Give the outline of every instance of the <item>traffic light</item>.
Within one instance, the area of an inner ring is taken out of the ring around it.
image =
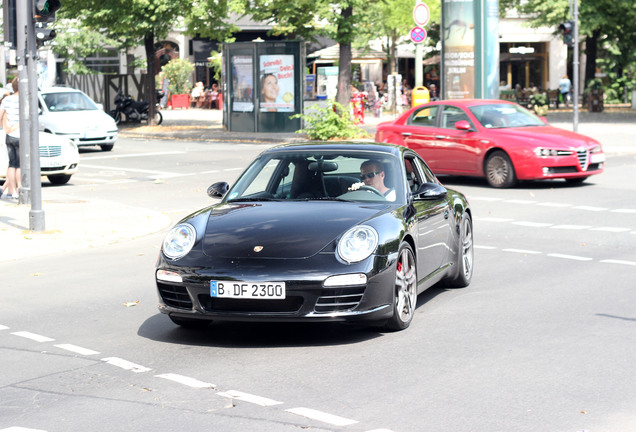
[[[42,46],[44,42],[54,39],[56,37],[56,33],[55,29],[51,29],[47,28],[47,23],[43,22],[36,22],[35,25],[36,43],[38,47]]]
[[[559,29],[563,36],[564,43],[571,48],[574,44],[574,34],[573,36],[575,22],[571,20],[563,23],[559,25]]]
[[[16,25],[16,0],[4,0],[3,3],[3,27],[4,41],[5,45],[12,49],[16,47],[17,43]]]
[[[34,18],[35,22],[44,23],[51,22],[55,21],[55,13],[61,6],[60,0],[33,0],[33,6]]]

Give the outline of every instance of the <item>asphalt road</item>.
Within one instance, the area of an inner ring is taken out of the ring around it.
[[[104,247],[0,264],[0,431],[157,431],[181,429],[225,431],[477,431],[578,431],[633,432],[636,428],[636,331],[636,284],[636,160],[633,154],[610,155],[605,173],[575,187],[561,182],[529,183],[508,191],[488,188],[484,181],[445,177],[442,182],[467,194],[473,208],[476,251],[474,281],[468,288],[455,290],[432,289],[420,295],[414,323],[405,332],[389,333],[358,326],[305,324],[218,324],[205,331],[181,330],[157,312],[153,268],[164,232]],[[120,140],[113,153],[82,152],[82,169],[63,190],[79,198],[97,197],[164,212],[175,222],[190,212],[212,202],[205,192],[208,185],[221,180],[232,182],[264,145],[130,140]]]

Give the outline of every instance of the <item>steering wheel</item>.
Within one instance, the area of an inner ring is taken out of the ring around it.
[[[361,186],[356,190],[365,190],[373,193],[378,195],[383,198],[386,199],[384,195],[380,191],[373,187],[365,185]]]

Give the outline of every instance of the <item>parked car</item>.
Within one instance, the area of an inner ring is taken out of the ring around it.
[[[564,179],[569,182],[580,183],[590,176],[603,173],[605,158],[601,144],[590,137],[550,126],[546,120],[513,102],[498,100],[444,100],[417,106],[408,111],[394,121],[378,124],[375,141],[398,144],[415,150],[428,164],[435,174],[485,177],[491,186],[500,188],[511,187],[519,180]]]
[[[88,96],[79,90],[67,87],[50,87],[39,92],[39,106],[40,110],[39,123],[40,130],[71,139],[78,146],[100,146],[103,151],[111,151],[118,136],[118,129],[113,118],[103,111],[101,104],[97,104]]]
[[[41,175],[46,176],[51,183],[57,185],[66,184],[71,178],[71,176],[77,172],[80,158],[77,146],[71,141],[63,137],[50,134],[49,133],[39,132],[40,163]],[[8,164],[8,155],[5,140],[5,136],[4,132],[0,132],[0,180],[4,180],[6,176]]]
[[[443,187],[419,156],[405,147],[372,143],[310,143],[281,146],[264,151],[245,171],[232,187],[223,181],[208,188],[208,196],[221,199],[220,203],[200,210],[181,220],[165,237],[155,271],[160,311],[181,327],[206,325],[211,321],[359,321],[381,323],[389,330],[400,330],[409,326],[413,318],[419,293],[439,282],[448,286],[463,287],[470,283],[473,272],[473,232],[471,211],[463,194]],[[376,180],[384,180],[386,192],[370,186]],[[366,161],[373,161],[380,165],[364,165],[365,182],[361,182],[361,168]]]

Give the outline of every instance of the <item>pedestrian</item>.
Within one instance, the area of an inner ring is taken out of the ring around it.
[[[567,108],[570,95],[571,88],[572,84],[567,75],[564,75],[562,79],[560,80],[559,85],[559,89],[562,100],[565,106],[566,106]]]
[[[17,199],[19,196],[19,190],[21,186],[20,170],[19,141],[20,134],[19,129],[19,106],[18,83],[18,79],[16,76],[11,83],[13,94],[6,96],[0,104],[0,123],[6,134],[6,143],[9,160],[5,183],[2,188],[2,199],[6,199],[10,198]]]

